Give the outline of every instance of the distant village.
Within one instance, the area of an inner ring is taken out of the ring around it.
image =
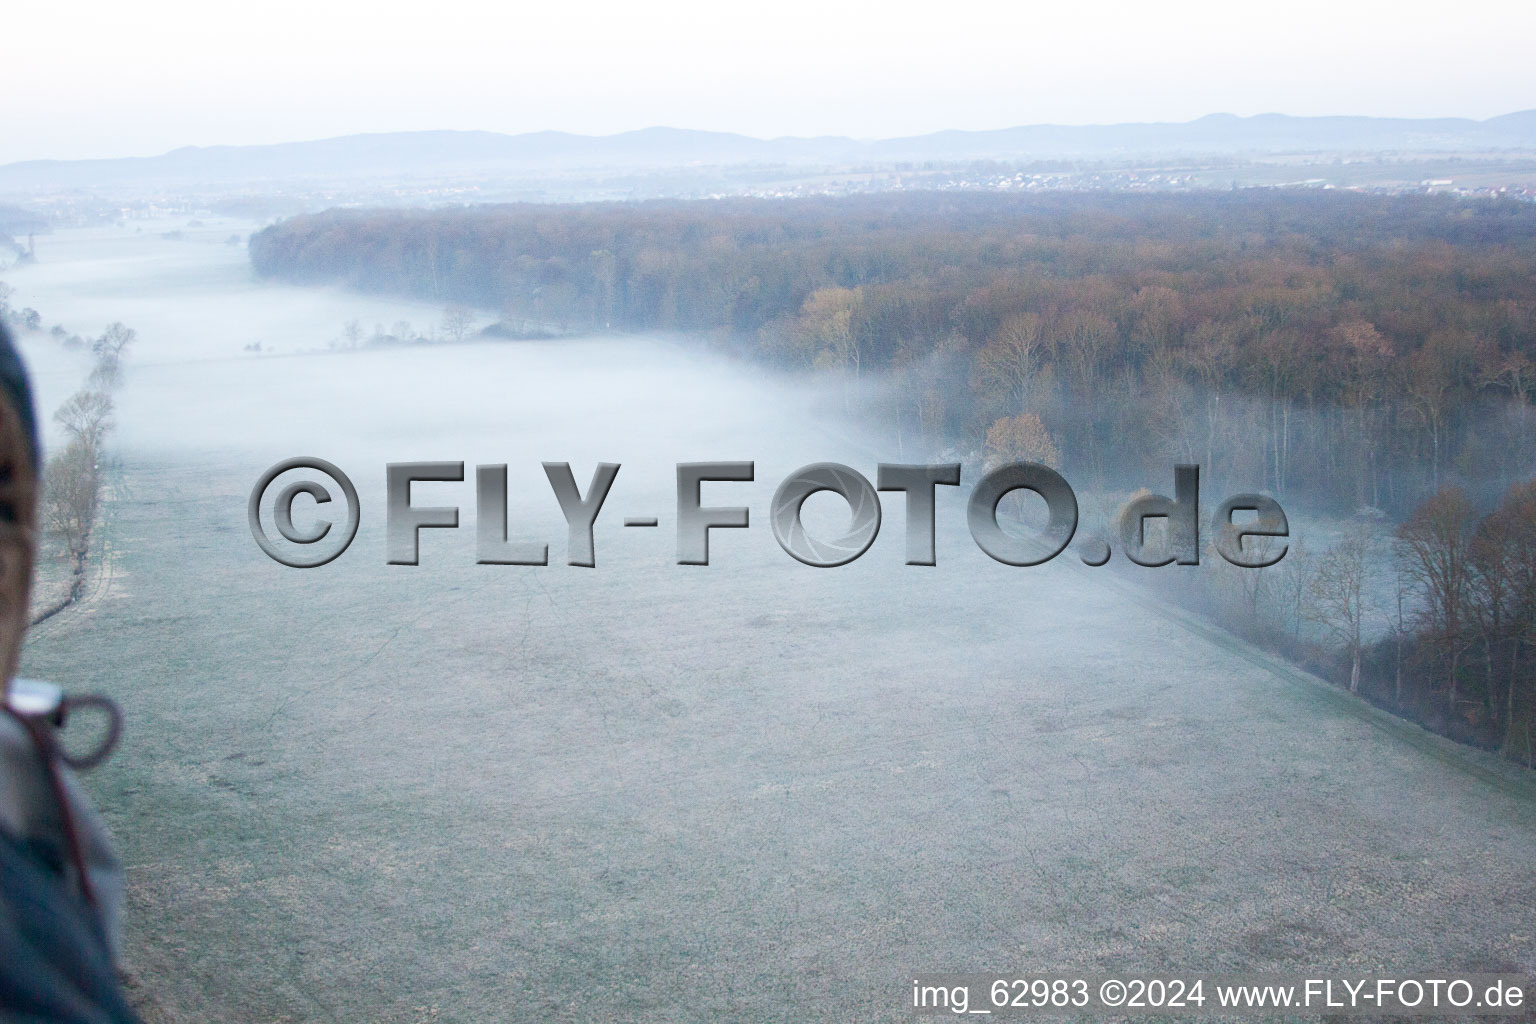
[[[18,237],[59,227],[216,214],[261,223],[328,208],[451,206],[520,202],[589,202],[752,197],[768,199],[847,196],[909,191],[954,191],[1022,194],[1052,191],[1185,192],[1244,189],[1340,190],[1381,195],[1432,194],[1536,201],[1536,158],[1392,158],[1348,159],[1314,156],[1255,160],[1166,161],[1128,167],[1102,163],[981,161],[818,168],[780,165],[728,165],[713,167],[565,170],[513,175],[478,174],[436,178],[140,184],[44,189],[0,196],[0,232]]]

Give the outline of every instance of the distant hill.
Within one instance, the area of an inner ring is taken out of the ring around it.
[[[914,137],[864,141],[841,137],[759,139],[737,134],[658,127],[606,136],[589,136],[551,131],[511,135],[474,131],[429,131],[356,135],[322,140],[257,146],[184,147],[156,157],[65,161],[27,161],[0,166],[0,190],[162,183],[183,185],[286,180],[360,180],[382,177],[433,178],[502,171],[743,165],[754,164],[835,165],[857,162],[950,161],[982,159],[1023,161],[1058,158],[1111,159],[1139,156],[1274,155],[1284,153],[1390,154],[1536,152],[1536,109],[1478,121],[1453,118],[1433,119],[1211,115],[1185,123],[1139,123],[1087,126],[1036,125],[985,131],[943,131]]]

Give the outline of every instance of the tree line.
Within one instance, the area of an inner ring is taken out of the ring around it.
[[[1536,423],[1536,205],[1511,201],[1278,190],[1174,195],[1054,194],[1027,197],[938,193],[782,201],[746,200],[329,212],[286,220],[253,236],[249,250],[257,273],[499,310],[503,323],[569,330],[673,330],[707,334],[756,360],[838,374],[864,405],[879,407],[911,447],[989,460],[1029,458],[1061,468],[1082,490],[1108,493],[1167,478],[1172,462],[1194,462],[1217,491],[1264,490],[1347,523],[1325,552],[1294,551],[1274,570],[1205,574],[1182,596],[1249,636],[1318,669],[1363,696],[1441,732],[1536,764]]]
[[[1512,486],[1498,506],[1481,516],[1466,493],[1451,487],[1426,500],[1397,530],[1398,555],[1408,582],[1421,598],[1410,648],[1424,700],[1442,704],[1457,731],[1465,731],[1534,768],[1536,763],[1536,598],[1536,480]],[[1396,652],[1393,676],[1397,701],[1402,702],[1403,651]]]
[[[1284,560],[1264,570],[1234,570],[1213,558],[1217,573],[1187,577],[1171,588],[1178,599],[1245,637],[1309,667],[1365,699],[1459,741],[1498,751],[1517,763],[1536,769],[1536,479],[1512,485],[1499,501],[1482,509],[1460,488],[1448,487],[1428,498],[1395,526],[1370,509],[1346,520],[1331,542],[1313,549],[1292,537]]]
[[[579,330],[671,330],[708,333],[765,360],[838,371],[851,382],[895,379],[888,410],[908,436],[980,449],[989,430],[1005,417],[1037,415],[1074,474],[1097,483],[1166,469],[1170,452],[1205,466],[1208,477],[1321,501],[1343,512],[1368,504],[1401,515],[1446,484],[1490,499],[1529,470],[1530,404],[1536,381],[1536,206],[1516,202],[1245,189],[1234,193],[1148,196],[922,194],[779,201],[759,200],[334,211],[286,220],[252,236],[249,253],[258,274],[501,310],[503,321]]]
[[[101,512],[107,439],[114,427],[114,393],[123,385],[123,359],[138,337],[136,331],[116,321],[95,338],[85,338],[56,323],[47,333],[65,349],[89,349],[93,363],[83,385],[54,411],[53,419],[62,433],[62,445],[48,456],[42,468],[39,519],[43,532],[43,553],[64,562],[68,585],[62,594],[34,614],[31,624],[36,625],[75,603],[83,594],[87,576],[89,557]],[[14,290],[0,281],[0,319],[21,331],[42,332],[42,316],[30,308],[15,310],[8,304]]]

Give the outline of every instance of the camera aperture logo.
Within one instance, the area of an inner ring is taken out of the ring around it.
[[[778,486],[771,503],[768,522],[782,550],[808,567],[831,568],[855,562],[877,542],[882,519],[881,492],[902,492],[906,511],[905,564],[936,566],[936,487],[961,485],[961,464],[878,464],[875,484],[854,468],[822,461],[797,469]],[[324,459],[302,456],[280,461],[259,477],[248,499],[248,521],[255,542],[270,558],[293,568],[317,568],[337,559],[356,538],[362,506],[351,478]],[[966,510],[968,530],[982,552],[1009,566],[1035,566],[1051,561],[1070,545],[1078,529],[1078,501],[1062,474],[1043,464],[1020,460],[988,470],[972,490]],[[1141,567],[1200,564],[1199,466],[1181,464],[1174,466],[1175,497],[1146,493],[1128,502],[1118,518],[1118,539],[1127,558]],[[701,486],[755,481],[755,464],[750,461],[677,463],[676,467],[676,563],[708,566],[710,530],[749,528],[751,511],[745,506],[704,506]],[[411,462],[386,465],[386,548],[388,565],[418,565],[420,530],[459,528],[457,506],[416,506],[410,501],[413,482],[464,482],[464,462]],[[1279,502],[1264,495],[1248,492],[1223,500],[1210,520],[1217,553],[1233,566],[1258,569],[1277,564],[1289,550],[1286,544],[1244,547],[1245,538],[1287,539],[1289,526]],[[548,543],[509,540],[506,464],[476,466],[476,564],[548,566]],[[594,527],[621,467],[616,463],[599,463],[583,496],[568,462],[544,462],[542,466],[568,526],[568,565],[596,567]],[[331,488],[311,478],[286,483],[271,505],[271,525],[284,545],[267,532],[262,513],[267,494],[280,475],[304,469],[328,476],[345,504],[345,519],[323,519],[302,530],[294,523],[293,506],[304,495],[319,509],[336,501]],[[818,537],[809,532],[800,514],[807,499],[820,492],[837,493],[849,507],[850,523],[840,536]],[[1047,522],[1033,537],[1002,528],[998,508],[1007,494],[1029,490],[1046,502]],[[1111,545],[1100,536],[1082,540],[1077,551],[1084,565],[1102,566],[1112,558]],[[624,527],[657,528],[658,516],[625,517]],[[1148,523],[1159,519],[1167,524],[1160,539],[1149,537]],[[1253,519],[1233,521],[1238,512],[1252,513]]]

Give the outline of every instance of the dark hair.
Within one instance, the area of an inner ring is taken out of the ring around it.
[[[34,472],[40,472],[40,443],[30,382],[24,365],[4,325],[0,323],[0,395],[7,399],[18,414],[27,442],[28,452]]]

